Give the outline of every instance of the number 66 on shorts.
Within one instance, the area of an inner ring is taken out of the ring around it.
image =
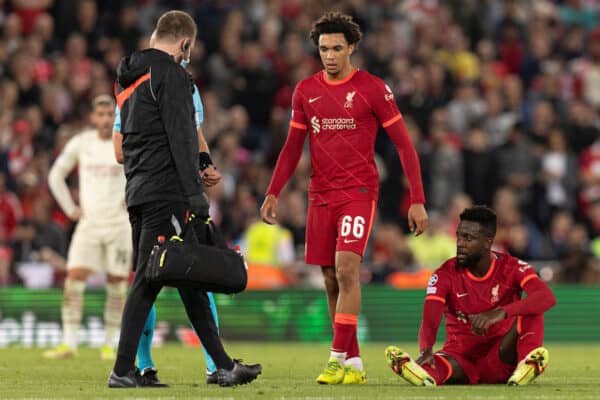
[[[376,210],[376,202],[371,200],[350,200],[342,202],[323,204],[310,204],[308,209],[306,232],[306,263],[324,266],[331,266],[335,264],[335,251],[349,251],[363,256],[371,230]]]

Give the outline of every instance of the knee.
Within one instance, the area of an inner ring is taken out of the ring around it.
[[[341,260],[336,266],[336,279],[339,286],[341,290],[348,290],[358,285],[359,285],[359,280],[358,265],[350,260]]]
[[[521,335],[532,330],[538,330],[543,329],[544,325],[544,314],[534,314],[532,315],[525,315],[518,317],[517,322],[517,334]]]
[[[66,279],[69,280],[82,281],[86,281],[88,276],[90,275],[90,271],[86,269],[82,268],[74,268],[68,271]]]
[[[108,274],[107,275],[107,282],[110,284],[117,284],[123,282],[126,284],[127,282],[127,278],[126,278],[119,276]]]
[[[327,268],[322,268],[322,272],[326,289],[328,293],[336,293],[339,291],[335,268],[331,267],[325,267]]]

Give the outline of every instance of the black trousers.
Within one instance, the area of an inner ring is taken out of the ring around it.
[[[123,313],[120,338],[114,372],[121,377],[134,368],[135,357],[140,337],[150,310],[162,286],[147,281],[145,277],[145,271],[150,253],[159,236],[163,235],[167,239],[180,232],[184,225],[188,206],[182,202],[173,202],[164,201],[147,203],[129,208],[129,216],[132,229],[134,256],[135,278],[129,292]],[[232,361],[225,351],[219,336],[216,324],[211,313],[209,300],[205,292],[194,289],[178,289],[189,319],[197,333],[202,343],[218,368],[232,369],[233,365]]]

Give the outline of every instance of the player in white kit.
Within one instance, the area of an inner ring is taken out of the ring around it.
[[[83,297],[87,279],[90,274],[100,271],[107,273],[106,300],[104,312],[105,338],[101,351],[101,359],[115,359],[114,343],[120,327],[121,317],[126,295],[127,283],[131,268],[132,245],[131,240],[131,230],[125,205],[125,178],[123,166],[116,162],[113,150],[112,137],[115,104],[111,96],[102,95],[95,98],[92,103],[91,121],[94,128],[79,133],[69,141],[51,168],[48,179],[51,191],[68,218],[78,222],[70,244],[62,308],[63,342],[55,348],[44,353],[45,358],[66,358],[75,356],[77,349],[77,334],[82,317]],[[75,203],[65,182],[67,175],[78,165],[79,191],[79,207]]]

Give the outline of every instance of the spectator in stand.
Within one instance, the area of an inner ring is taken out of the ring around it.
[[[249,43],[243,47],[240,67],[237,72],[233,83],[234,89],[233,95],[238,101],[248,112],[251,127],[261,134],[268,124],[269,116],[273,98],[275,91],[275,80],[272,79],[273,72],[269,64],[265,62],[264,56],[261,47],[256,43]],[[252,138],[257,144],[261,140],[260,136],[256,138]],[[253,144],[252,150],[257,147]]]
[[[464,81],[459,83],[455,93],[454,98],[448,105],[449,120],[451,131],[462,137],[466,132],[469,126],[483,117],[485,113],[485,103],[478,93],[478,89],[472,81]]]
[[[411,69],[411,75],[412,89],[405,95],[398,98],[397,102],[400,110],[413,118],[421,132],[429,133],[429,119],[435,105],[433,101],[429,96],[428,92],[426,70],[421,66],[417,66]]]
[[[545,221],[549,221],[552,215],[559,210],[567,210],[571,212],[575,210],[576,203],[577,177],[578,166],[576,157],[572,153],[568,151],[566,140],[562,131],[557,128],[552,128],[549,133],[547,151],[543,153],[540,162],[540,169],[538,178],[540,183],[540,187],[542,197],[538,203],[538,213],[536,216],[542,225]]]
[[[512,111],[506,109],[502,93],[499,89],[490,89],[485,94],[486,109],[483,118],[483,127],[488,137],[489,147],[494,148],[500,147],[506,143],[511,130],[514,125],[517,121],[518,116]]]
[[[57,270],[63,270],[65,260],[67,245],[67,240],[66,233],[57,224],[52,221],[51,208],[51,203],[50,198],[46,197],[35,203],[32,218],[29,220],[22,220],[16,228],[14,232],[15,245],[14,250],[14,258],[15,262],[45,262]]]
[[[563,24],[568,26],[573,25],[577,25],[581,26],[587,30],[590,30],[598,26],[598,9],[581,0],[566,0],[559,8],[559,21]]]
[[[97,2],[93,0],[83,0],[77,2],[77,10],[75,30],[82,34],[89,46],[89,54],[94,57],[99,57],[106,41],[105,32],[102,25],[98,20],[98,9]]]
[[[561,264],[560,277],[560,281],[570,283],[589,282],[593,282],[595,277],[595,271],[598,264],[598,260],[594,259],[590,246],[590,239],[586,229],[583,225],[575,224],[568,234],[565,252],[560,259]]]
[[[488,132],[484,131],[479,125],[473,125],[469,130],[465,138],[464,145],[462,153],[464,169],[464,191],[476,204],[489,204],[494,190],[494,166],[493,153],[488,142]]]
[[[449,203],[451,198],[457,193],[463,191],[463,161],[461,155],[457,150],[450,142],[448,131],[443,125],[437,124],[431,128],[430,134],[432,146],[428,161],[430,164],[430,177],[429,186],[427,189],[427,195],[429,206],[433,209],[441,212]]]
[[[550,260],[554,259],[557,260],[563,257],[567,250],[567,242],[569,234],[573,227],[574,221],[572,214],[566,211],[560,211],[554,215],[549,224],[548,232],[545,239],[545,248],[544,253],[546,256],[545,258]]]
[[[20,47],[22,40],[21,34],[23,29],[21,20],[19,16],[15,13],[11,13],[6,17],[4,21],[2,41],[4,42],[5,48],[8,54],[12,54]]]
[[[579,200],[582,207],[582,211],[585,216],[589,218],[590,205],[600,200],[600,136],[595,141],[595,142],[581,153],[579,160],[579,177],[581,186],[580,191],[580,196]]]
[[[599,128],[596,120],[598,116],[592,107],[581,101],[575,100],[569,104],[569,111],[568,120],[565,127],[565,131],[569,148],[577,155],[581,154],[585,149],[592,145],[599,135]]]
[[[5,177],[3,173],[0,173],[0,286],[5,286],[9,283],[11,278],[10,263],[12,256],[12,252],[10,245],[13,241],[18,222],[22,219],[22,210],[18,199],[16,195],[10,191],[6,189],[5,182]]]
[[[226,110],[221,105],[217,93],[209,89],[208,91],[204,91],[202,97],[204,109],[204,120],[202,127],[206,141],[212,147],[215,143],[219,134],[226,129],[229,119]]]
[[[524,205],[528,203],[531,199],[532,193],[532,188],[538,164],[538,160],[533,155],[533,149],[528,138],[525,134],[523,126],[517,122],[513,128],[508,141],[496,154],[496,165],[495,169],[497,176],[496,181],[496,185],[507,185],[511,187],[519,193],[520,203]]]
[[[589,34],[587,41],[587,50],[584,57],[574,61],[572,67],[578,78],[578,88],[582,99],[588,104],[597,110],[600,106],[600,27]]]
[[[54,28],[55,22],[51,15],[47,13],[43,13],[38,15],[35,21],[32,34],[38,36],[42,40],[43,46],[43,52],[46,57],[53,55],[60,51],[60,46],[54,35]]]

